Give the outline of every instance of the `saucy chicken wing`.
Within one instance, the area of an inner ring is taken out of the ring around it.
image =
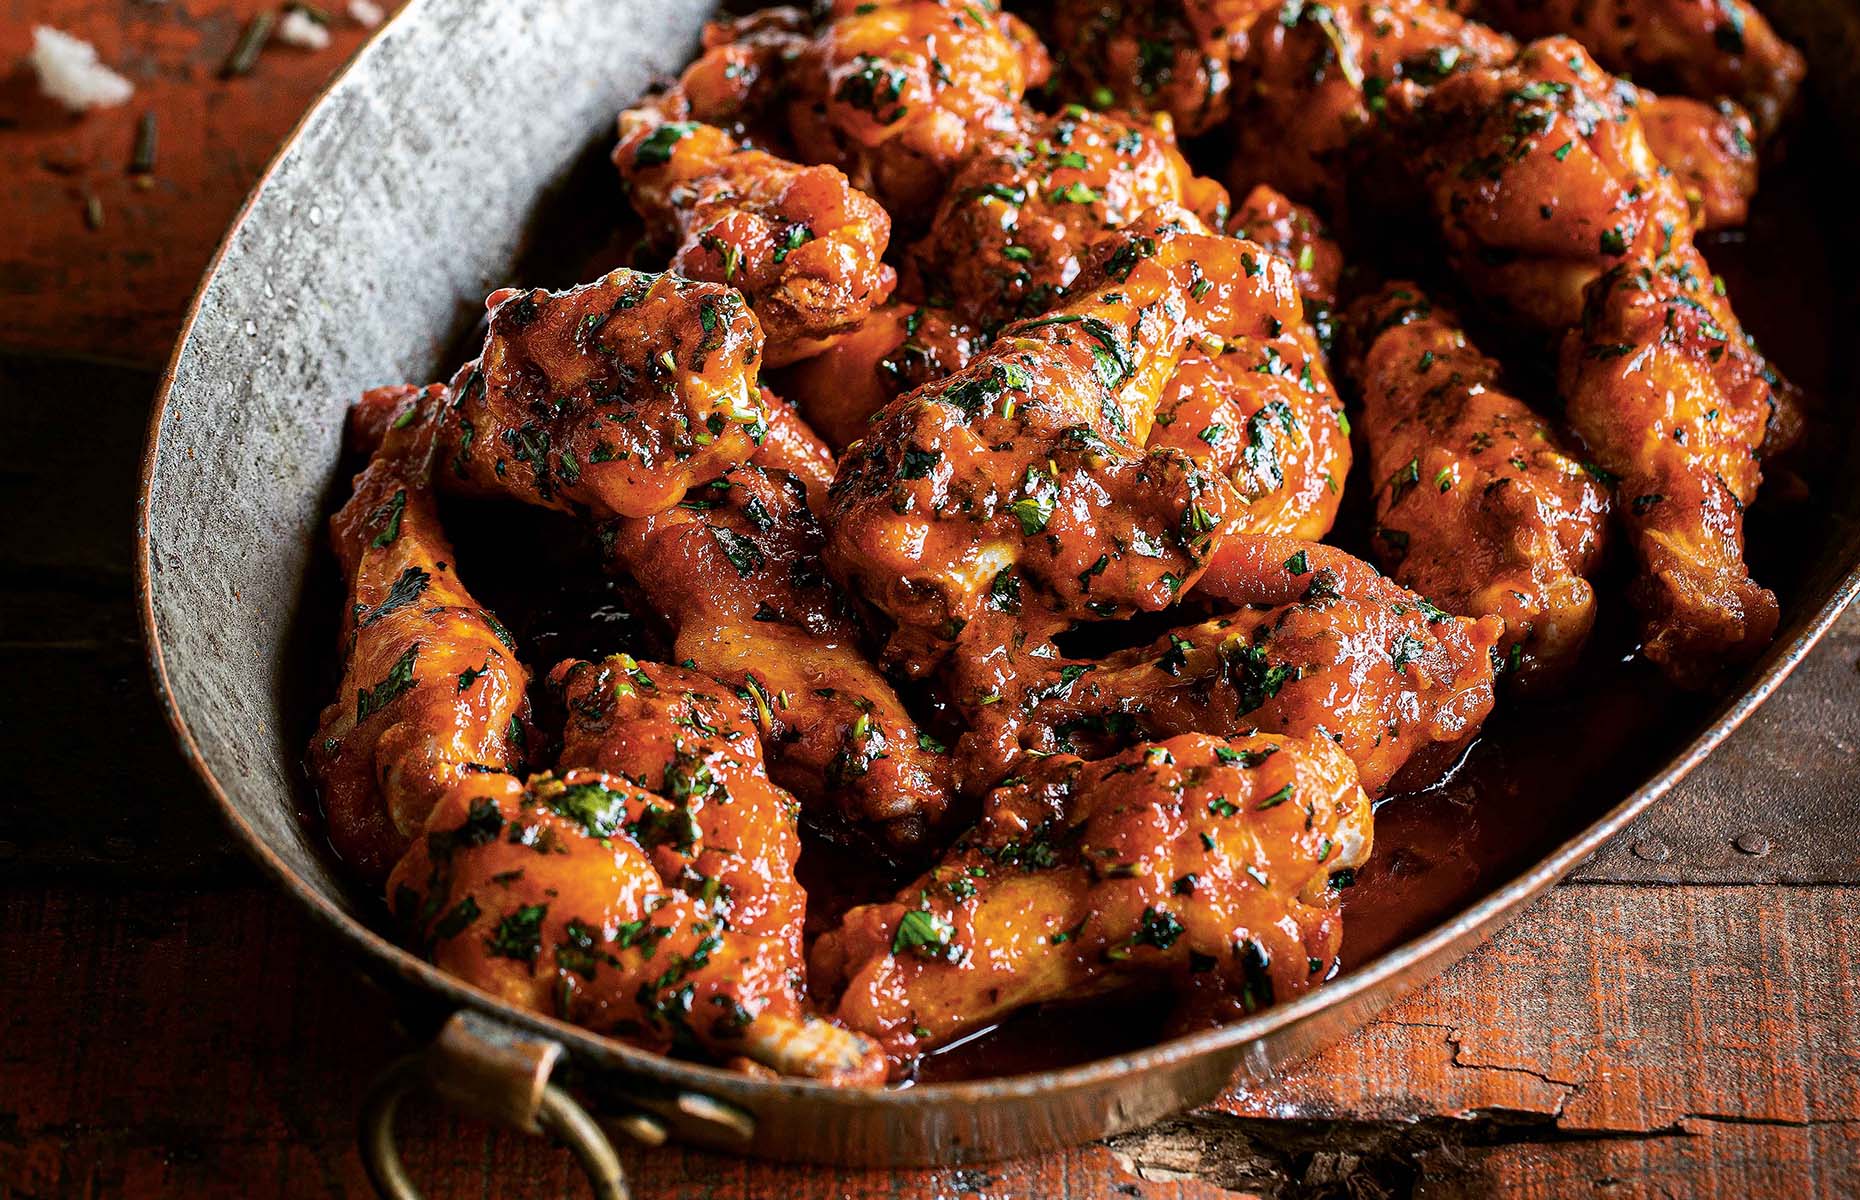
[[[838,337],[820,354],[788,370],[783,386],[806,420],[838,454],[866,433],[872,417],[897,397],[947,376],[964,367],[984,343],[978,332],[957,319],[950,307],[895,301],[867,315],[858,328]]]
[[[805,897],[793,874],[800,847],[793,799],[768,780],[746,712],[721,684],[693,672],[618,656],[601,663],[565,662],[550,677],[568,712],[560,769],[522,782],[508,774],[488,775],[448,793],[389,882],[394,908],[440,966],[509,1002],[661,1051],[684,1048],[833,1083],[868,1084],[883,1076],[883,1062],[874,1043],[806,1013],[801,934]]]
[[[1244,57],[1255,20],[1262,12],[1279,10],[1279,5],[1258,0],[1055,0],[1049,17],[1053,45],[1061,49],[1062,81],[1068,95],[1101,108],[1118,107],[1169,114],[1183,137],[1199,136],[1218,127],[1230,113],[1235,64]]]
[[[890,217],[875,201],[853,189],[839,169],[829,166],[799,166],[760,150],[747,148],[722,129],[679,117],[688,108],[679,92],[621,114],[614,159],[633,202],[652,234],[675,247],[669,270],[687,279],[726,284],[741,291],[764,327],[766,363],[775,367],[816,354],[832,336],[852,328],[892,291],[896,272],[882,261],[890,233]]]
[[[1499,386],[1499,365],[1472,346],[1450,312],[1435,308],[1415,284],[1392,283],[1353,306],[1346,326],[1354,348],[1349,369],[1364,400],[1360,423],[1370,450],[1370,477],[1377,487],[1374,543],[1378,559],[1398,580],[1451,612],[1465,616],[1498,615],[1506,625],[1500,648],[1522,680],[1554,679],[1571,668],[1595,620],[1595,592],[1589,580],[1599,563],[1610,499],[1601,470],[1580,464],[1549,423]]]
[[[1781,39],[1758,10],[1743,0],[1463,0],[1457,5],[1528,39],[1566,33],[1578,41],[1604,66],[1660,88],[1709,102],[1727,96],[1749,110],[1764,138],[1775,132],[1791,110],[1806,68],[1801,54]]]
[[[1592,285],[1583,322],[1564,343],[1560,380],[1570,422],[1601,466],[1618,477],[1616,507],[1641,566],[1631,594],[1645,620],[1642,652],[1675,680],[1688,685],[1704,684],[1723,668],[1755,657],[1773,638],[1780,614],[1774,594],[1751,579],[1743,556],[1743,516],[1761,481],[1760,454],[1792,439],[1796,417],[1786,387],[1749,343],[1708,267],[1688,238],[1666,245],[1663,239],[1643,239],[1624,262]]]
[[[1007,326],[987,350],[951,378],[898,398],[875,419],[867,436],[847,449],[831,492],[826,561],[839,581],[895,621],[886,657],[915,676],[931,670],[970,623],[1008,592],[1056,619],[1100,619],[1165,608],[1193,582],[1232,514],[1232,490],[1173,446],[1142,450],[1158,398],[1193,336],[1269,338],[1302,322],[1289,265],[1250,243],[1194,232],[1200,223],[1184,211],[1166,211],[1100,241],[1086,275],[1064,304],[1044,317]]]
[[[1230,126],[1234,147],[1231,178],[1236,187],[1266,182],[1336,218],[1344,216],[1355,141],[1363,131],[1379,125],[1389,96],[1407,89],[1423,89],[1473,65],[1505,63],[1516,53],[1516,44],[1507,37],[1426,0],[1377,0],[1355,4],[1294,4],[1273,8],[1258,21],[1245,61],[1236,69],[1235,117]]]
[[[1054,308],[1064,290],[1079,277],[1092,241],[1106,232],[1124,228],[1158,205],[1179,205],[1196,213],[1210,228],[1219,228],[1228,217],[1228,196],[1221,184],[1195,176],[1177,148],[1166,118],[1139,123],[1069,105],[1056,116],[1028,117],[1021,129],[981,140],[954,176],[926,236],[912,250],[920,291],[945,296],[959,318],[989,334],[1009,320],[1040,315]]]
[[[950,800],[950,764],[937,742],[925,734],[863,652],[859,628],[821,564],[822,533],[807,504],[803,481],[786,471],[750,463],[692,490],[680,505],[652,517],[615,521],[602,532],[615,557],[674,628],[676,658],[737,688],[752,711],[778,783],[793,790],[823,822],[872,832],[891,851],[917,846],[942,817]]]
[[[489,323],[481,357],[461,368],[452,381],[441,451],[455,486],[596,517],[649,515],[676,504],[688,488],[749,457],[766,432],[768,417],[756,380],[764,337],[755,317],[736,289],[620,268],[597,281],[561,292],[502,290],[488,297]]]
[[[881,200],[898,226],[919,231],[952,174],[979,136],[1012,130],[1020,120],[1022,96],[1050,74],[1050,63],[1036,37],[1018,18],[1000,13],[992,0],[830,0],[820,27],[788,64],[785,73],[788,119],[796,149],[804,161],[830,163],[845,169],[857,188]]]
[[[1423,104],[1424,168],[1445,237],[1472,287],[1547,331],[1568,331],[1559,379],[1570,423],[1602,468],[1621,479],[1618,507],[1642,567],[1634,598],[1646,617],[1645,654],[1675,679],[1693,683],[1762,649],[1778,620],[1773,596],[1749,578],[1743,563],[1742,509],[1753,499],[1760,476],[1757,454],[1788,444],[1798,424],[1791,392],[1748,339],[1695,243],[1685,200],[1650,154],[1627,88],[1601,70],[1573,40],[1554,38],[1532,44],[1506,69],[1465,71],[1439,86]]]
[[[1176,994],[1178,1028],[1234,1019],[1299,994],[1323,980],[1334,965],[1342,934],[1338,884],[1370,853],[1371,808],[1348,759],[1329,742],[1260,734],[1230,740],[1187,734],[1090,763],[1066,755],[1041,760],[988,796],[981,821],[936,866],[890,901],[853,909],[813,947],[812,978],[823,994],[837,996],[836,1016],[883,1046],[895,1077],[907,1075],[916,1057],[1029,1005],[1102,993],[1146,981],[1167,982]]]
[[[1332,740],[1355,762],[1363,787],[1380,796],[1406,766],[1414,779],[1429,783],[1477,731],[1493,705],[1494,654],[1505,626],[1496,616],[1472,620],[1454,616],[1335,548],[1284,537],[1239,535],[1227,540],[1201,591],[1250,607],[1168,632],[1151,644],[1089,660],[1070,659],[1042,647],[992,660],[994,675],[965,674],[960,699],[973,727],[957,748],[967,780],[996,780],[1029,754],[1075,754],[1090,758],[1117,751],[1133,741],[1199,731],[1225,736],[1261,731]]]
[[[1352,459],[1343,407],[1331,388],[1324,359],[1342,256],[1313,212],[1263,185],[1254,189],[1230,223],[1230,232],[1272,251],[1290,266],[1303,301],[1304,322],[1281,330],[1274,338],[1201,339],[1185,352],[1158,403],[1149,446],[1175,446],[1232,484],[1241,502],[1231,527],[1235,533],[1279,533],[1309,539],[1321,538],[1332,526]]]
[[[454,555],[438,520],[433,486],[437,429],[446,389],[437,386],[378,388],[364,399],[363,412],[393,414],[382,424],[380,445],[356,480],[353,495],[331,520],[331,540],[348,589],[343,625],[344,669],[337,699],[323,711],[308,756],[334,848],[359,877],[378,885],[443,796],[476,773],[520,770],[525,756],[528,673],[517,659],[509,632],[467,592],[454,573]]]
[[[1638,113],[1645,137],[1656,158],[1670,170],[1692,213],[1694,226],[1704,229],[1734,228],[1743,225],[1758,184],[1758,162],[1751,119],[1741,107],[1726,99],[1711,103],[1683,97],[1660,96],[1641,90],[1638,94]]]
[[[951,182],[926,235],[913,247],[902,294],[926,297],[923,305],[896,304],[868,318],[860,329],[835,341],[818,361],[791,373],[786,389],[831,442],[842,448],[863,434],[872,415],[896,397],[956,372],[1009,320],[1043,315],[1059,303],[1066,288],[1076,281],[1095,238],[1129,225],[1154,206],[1180,203],[1216,227],[1227,217],[1228,198],[1222,185],[1194,175],[1177,149],[1166,120],[1136,122],[1069,107],[1054,117],[1027,113],[1013,130],[981,137]]]

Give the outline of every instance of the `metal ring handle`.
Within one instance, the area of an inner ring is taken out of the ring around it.
[[[415,1090],[433,1090],[428,1058],[423,1052],[405,1056],[382,1072],[370,1088],[360,1107],[359,1147],[366,1172],[377,1193],[386,1200],[422,1200],[422,1194],[408,1173],[396,1145],[394,1121],[401,1100]],[[610,1140],[584,1108],[561,1087],[549,1082],[543,1086],[535,1115],[536,1123],[575,1153],[598,1200],[631,1200],[621,1165]]]

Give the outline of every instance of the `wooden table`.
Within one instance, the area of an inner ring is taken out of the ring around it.
[[[0,478],[0,759],[22,773],[0,804],[0,1200],[64,1196],[340,1196],[366,1190],[351,1139],[356,1100],[371,1073],[400,1049],[388,1002],[238,857],[177,757],[149,691],[130,600],[131,509],[147,401],[197,273],[271,149],[362,33],[348,25],[325,52],[268,48],[250,77],[220,82],[215,71],[258,4],[247,0],[12,0],[0,6],[0,54],[22,54],[34,20],[88,37],[140,87],[130,104],[76,121],[47,110],[18,72],[0,87],[0,284],[8,299],[0,377],[13,447]],[[1849,811],[1860,784],[1860,614],[1851,614],[1775,699],[1682,790],[1444,978],[1271,1088],[1103,1145],[982,1169],[890,1174],[775,1167],[671,1149],[627,1156],[640,1197],[789,1198],[1379,1196],[1860,1196],[1860,821]],[[580,1194],[568,1156],[551,1147],[428,1110],[404,1119],[406,1157],[432,1197]],[[159,113],[160,154],[148,184],[126,172],[142,112]]]

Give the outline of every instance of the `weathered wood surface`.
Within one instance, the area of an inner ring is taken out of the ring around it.
[[[202,267],[279,142],[334,71],[359,46],[367,31],[342,15],[348,0],[317,5],[333,14],[331,46],[315,52],[273,42],[247,76],[221,80],[218,72],[252,15],[280,8],[269,0],[0,0],[0,211],[8,214],[0,245],[0,291],[12,296],[64,296],[72,301],[11,306],[0,345],[21,349],[78,352],[156,367],[165,360]],[[126,104],[75,117],[39,94],[32,73],[19,65],[37,24],[50,25],[95,44],[101,61],[130,79],[138,90]],[[129,170],[142,113],[158,114],[158,152],[149,184],[138,183]],[[102,225],[93,228],[86,209],[93,196],[101,206]]]
[[[13,302],[0,344],[143,363],[143,369],[0,355],[0,385],[15,445],[0,485],[0,755],[16,775],[0,798],[0,1200],[73,1196],[346,1196],[365,1189],[352,1144],[354,1106],[370,1074],[402,1049],[391,1003],[239,859],[180,762],[147,685],[130,597],[131,509],[148,394],[196,273],[276,139],[360,34],[316,55],[274,46],[251,78],[222,84],[212,77],[253,0],[0,2],[0,52],[15,56],[39,20],[90,38],[143,89],[129,106],[73,123],[43,110],[17,72],[0,91],[0,293]],[[1860,1195],[1860,989],[1853,969],[1859,900],[1860,614],[1851,614],[1781,693],[1689,783],[1481,951],[1347,1041],[1267,1089],[1105,1145],[974,1170],[885,1174],[777,1167],[673,1149],[627,1154],[639,1195],[722,1200],[963,1197],[1116,1198],[1645,1195],[1804,1198]],[[557,1149],[415,1105],[403,1122],[406,1157],[433,1198],[579,1195],[572,1163]],[[124,170],[143,107],[162,109],[157,186],[139,190]],[[104,227],[85,227],[84,196],[105,201]]]
[[[1363,1031],[1262,1093],[1229,1096],[1216,1108],[1096,1147],[973,1170],[889,1174],[771,1166],[671,1148],[627,1155],[642,1197],[1096,1197],[1576,1195],[1849,1196],[1860,1193],[1860,996],[1853,982],[1860,891],[1847,887],[1576,885],[1559,888],[1487,947]],[[350,1194],[360,1187],[351,1116],[367,1074],[396,1051],[391,1005],[275,895],[241,886],[226,890],[15,888],[0,894],[0,1196],[321,1196]],[[572,1166],[560,1151],[416,1106],[402,1128],[409,1160],[433,1197],[572,1195]]]

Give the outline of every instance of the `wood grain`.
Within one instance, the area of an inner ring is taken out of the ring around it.
[[[246,77],[221,80],[218,71],[251,16],[279,7],[268,0],[56,0],[0,0],[0,62],[17,65],[30,47],[32,26],[46,23],[95,44],[101,61],[132,80],[137,93],[124,105],[73,116],[39,94],[35,78],[21,65],[0,83],[0,211],[7,212],[8,236],[0,240],[0,293],[16,296],[66,296],[81,302],[12,305],[0,344],[19,349],[89,354],[155,367],[165,360],[199,275],[227,225],[274,150],[330,76],[360,45],[367,31],[342,15],[332,21],[332,45],[316,52],[272,42]],[[150,184],[139,183],[129,172],[139,119],[148,110],[158,113],[159,151]],[[93,229],[86,218],[87,199],[94,196],[102,206],[103,224]],[[323,5],[340,15],[347,2]]]
[[[1849,1196],[1860,1183],[1860,994],[1853,983],[1860,888],[1564,886],[1435,984],[1267,1090],[1228,1096],[1214,1108],[1108,1144],[977,1170],[889,1174],[775,1166],[674,1148],[627,1154],[643,1197],[1050,1197],[1057,1198],[1363,1195],[1571,1195],[1608,1176],[1615,1195]],[[0,1049],[0,1198],[77,1195],[310,1196],[354,1194],[361,1180],[352,1147],[352,1108],[369,1074],[396,1052],[391,1005],[275,895],[260,889],[191,893],[165,889],[0,890]],[[434,1197],[572,1195],[569,1159],[551,1147],[415,1106],[402,1130],[409,1161]]]

